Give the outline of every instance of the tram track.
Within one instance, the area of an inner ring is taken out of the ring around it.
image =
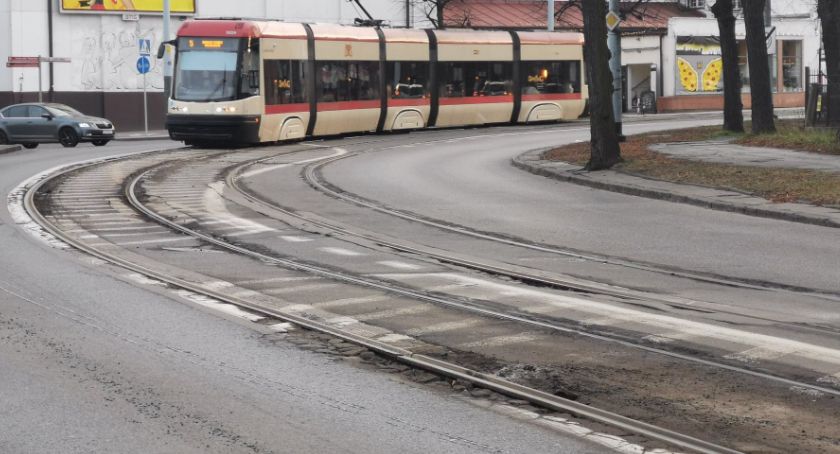
[[[34,204],[34,195],[46,180],[27,193],[27,209],[54,234],[76,247],[100,258],[171,284],[275,318],[288,321],[307,328],[330,334],[366,347],[412,366],[434,371],[442,375],[461,379],[530,401],[544,407],[579,414],[688,449],[704,452],[735,452],[717,445],[707,444],[667,431],[657,433],[657,429],[644,426],[633,426],[633,422],[603,414],[587,414],[582,411],[592,408],[564,399],[501,380],[497,377],[442,361],[438,358],[424,355],[356,335],[345,330],[270,307],[183,279],[178,279],[147,266],[142,266],[62,233],[62,229],[52,224],[43,216],[39,216]],[[131,207],[157,223],[206,243],[241,254],[246,254],[263,263],[271,263],[355,285],[367,286],[393,294],[449,307],[519,324],[527,324],[541,329],[556,330],[568,330],[558,325],[517,314],[499,312],[476,304],[398,286],[391,283],[350,275],[307,263],[252,250],[189,227],[157,213],[145,205],[138,196],[137,186],[153,170],[148,165],[136,171],[119,196],[125,197]],[[779,377],[766,376],[744,369],[738,372],[752,373],[755,379],[776,381],[787,386],[797,386],[829,394],[837,394],[836,390],[793,380],[779,382]],[[502,271],[511,274],[510,270],[494,270],[479,263],[460,262],[453,257],[433,257],[434,260],[448,261],[457,265],[494,273]],[[563,283],[533,276],[519,275],[519,279],[526,281],[533,279],[555,287]],[[366,238],[379,241],[385,247],[397,249],[402,245],[383,242],[381,238]],[[585,288],[578,287],[578,291],[601,293],[609,289]],[[237,173],[227,170],[227,182],[231,185],[231,177]],[[429,252],[408,249],[404,251],[415,254]],[[623,342],[616,339],[600,339],[595,334],[593,339]],[[239,169],[245,168],[247,164],[238,163],[235,167]],[[320,228],[336,227],[321,223]],[[574,334],[581,335],[586,333],[571,330]],[[653,348],[650,353],[664,353]],[[710,362],[705,366],[718,366]],[[344,230],[342,234],[354,233]]]

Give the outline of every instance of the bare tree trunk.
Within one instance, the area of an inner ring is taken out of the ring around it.
[[[586,166],[586,170],[595,170],[608,169],[621,160],[620,153],[620,147],[616,130],[612,104],[612,76],[609,66],[610,53],[607,44],[607,31],[605,17],[607,12],[605,2],[596,0],[580,2],[584,19],[584,50],[589,91],[591,138],[591,154],[590,159]]]
[[[735,30],[736,20],[732,0],[717,0],[712,9],[719,25],[720,41],[723,65],[724,99],[724,122],[723,126],[725,130],[736,132],[744,132],[741,92],[741,76],[738,64],[738,51]]]
[[[828,112],[829,122],[833,125],[840,125],[840,0],[818,0],[818,11],[821,21],[828,79]]]
[[[765,7],[765,0],[743,0],[743,4],[745,20],[752,107],[752,133],[766,133],[775,132],[775,126],[770,73],[766,43],[764,15]]]

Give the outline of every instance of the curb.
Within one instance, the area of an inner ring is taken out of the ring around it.
[[[752,216],[834,228],[840,228],[840,210],[801,204],[784,204],[793,207],[793,211],[770,207],[771,203],[764,198],[750,197],[758,203],[766,206],[755,206],[718,200],[708,196],[686,194],[693,190],[714,191],[720,198],[750,196],[749,194],[703,187],[664,182],[608,170],[595,172],[588,172],[568,163],[542,160],[542,155],[554,147],[526,152],[512,159],[513,166],[533,174],[592,188],[647,198],[691,205],[714,210],[737,213]],[[621,183],[614,181],[617,176],[626,179],[633,179],[634,184]],[[651,182],[668,188],[662,189],[651,187]],[[824,213],[805,213],[806,210],[815,211],[824,211]]]
[[[162,135],[158,134],[156,135],[151,135],[145,136],[147,135],[133,136],[135,135],[129,136],[117,136],[112,140],[117,141],[135,141],[158,140],[171,140],[168,135]]]
[[[13,145],[9,146],[0,146],[0,155],[5,154],[11,153],[22,150],[22,147],[18,145]]]

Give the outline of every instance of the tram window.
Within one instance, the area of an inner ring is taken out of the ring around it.
[[[422,98],[427,96],[427,84],[429,65],[427,62],[388,62],[386,67],[387,75],[388,90],[390,98]]]
[[[511,62],[448,62],[439,64],[440,86],[440,97],[502,96],[511,95],[513,66]]]
[[[242,53],[241,59],[240,92],[241,97],[255,96],[260,94],[259,79],[259,67],[260,63],[259,40],[248,40],[247,44]]]
[[[318,85],[318,102],[336,102],[343,101],[376,100],[380,98],[379,75],[379,62],[357,61],[323,61],[317,63]]]
[[[522,62],[521,71],[521,85],[523,94],[573,93],[581,93],[581,80],[580,61],[555,61],[553,62]]]
[[[307,103],[308,99],[305,87],[305,62],[297,60],[265,60],[265,67],[266,104],[271,105]]]

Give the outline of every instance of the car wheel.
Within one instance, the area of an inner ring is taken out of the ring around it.
[[[91,143],[95,146],[99,147],[104,146],[110,142],[110,140],[93,140]]]
[[[1,130],[0,131],[0,145],[3,145],[8,143],[8,138],[5,132]]]
[[[39,144],[37,143],[23,143],[22,146],[27,149],[33,149],[37,147],[38,147]]]
[[[74,129],[68,127],[64,127],[59,132],[59,142],[65,147],[75,147],[79,143],[79,139],[78,135]]]

